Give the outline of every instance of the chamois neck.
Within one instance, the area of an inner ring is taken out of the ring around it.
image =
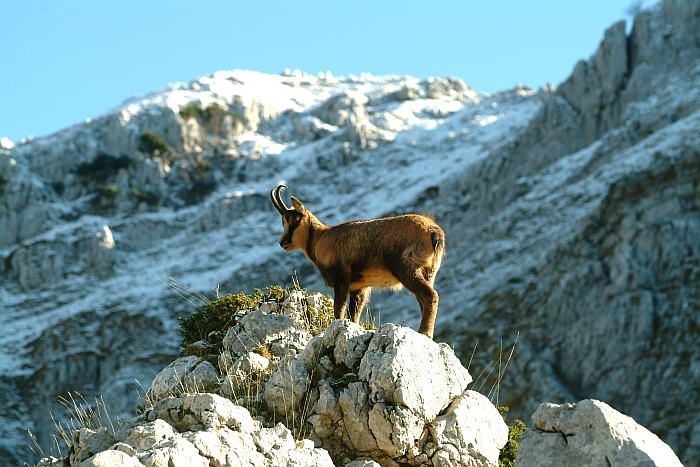
[[[304,251],[309,260],[315,265],[317,265],[315,250],[315,241],[318,237],[318,235],[329,228],[324,224],[317,218],[313,214],[309,213],[309,225],[307,239],[306,244]]]
[[[328,228],[324,223],[319,220],[316,216],[311,213],[307,213],[309,214],[309,228],[315,230],[324,230]]]

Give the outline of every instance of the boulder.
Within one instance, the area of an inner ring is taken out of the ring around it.
[[[152,404],[167,397],[190,392],[194,393],[203,390],[212,389],[218,385],[218,373],[212,364],[202,358],[193,356],[179,358],[170,364],[155,377],[147,393],[147,400]]]
[[[159,444],[153,449],[141,456],[142,463],[149,467],[209,467],[210,463],[208,459],[200,454],[200,451],[189,441],[183,437],[179,436]]]
[[[78,464],[75,464],[76,467],[143,467],[143,464],[137,458],[130,456],[123,452],[114,450],[105,450]]]
[[[161,419],[157,419],[149,423],[142,423],[128,424],[120,429],[115,436],[123,445],[132,447],[136,452],[147,451],[156,445],[176,437],[176,432],[171,425]]]
[[[304,347],[311,337],[300,322],[288,316],[272,313],[266,314],[260,309],[249,313],[235,326],[229,330],[223,340],[224,349],[227,353],[225,357],[233,362],[262,345],[268,346],[272,355],[280,357],[287,355],[296,355]]]
[[[461,80],[457,78],[430,77],[425,84],[427,88],[425,94],[428,99],[440,99],[444,97],[450,97],[458,93],[469,91],[473,91]]]
[[[683,466],[670,447],[660,440],[656,435],[637,423],[630,417],[620,413],[603,402],[587,399],[575,404],[541,404],[532,416],[535,430],[526,430],[520,442],[516,462],[516,467],[541,467],[567,465],[576,465],[634,467],[661,466],[668,467]]]
[[[113,435],[107,431],[106,427],[101,427],[95,431],[88,428],[82,428],[73,432],[72,437],[72,446],[69,453],[69,458],[72,466],[87,459],[95,454],[108,449],[115,443],[115,439]]]
[[[437,459],[444,458],[456,449],[459,456],[451,460],[452,464],[446,462],[442,465],[469,465],[470,459],[487,459],[493,463],[497,463],[501,449],[508,440],[508,429],[498,411],[488,398],[477,392],[468,390],[454,400],[444,414],[435,418],[429,429],[437,452],[433,456],[433,465],[439,465]]]
[[[425,96],[425,91],[423,91],[417,83],[406,83],[392,95],[398,101],[404,101],[416,99],[420,98]]]
[[[225,426],[244,433],[249,433],[255,430],[257,425],[250,413],[246,408],[236,405],[231,401],[215,394],[199,393],[197,394],[182,394],[178,397],[169,397],[158,402],[150,409],[144,413],[145,420],[152,422],[159,420],[163,420],[180,431],[196,431],[206,429],[215,429]]]

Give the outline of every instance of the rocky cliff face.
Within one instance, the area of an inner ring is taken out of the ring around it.
[[[0,148],[0,305],[4,313],[0,363],[2,456],[12,461],[24,459],[27,424],[46,444],[51,424],[46,407],[61,417],[57,397],[70,390],[106,395],[125,411],[135,405],[134,394],[179,352],[174,340],[177,319],[195,308],[164,286],[169,277],[213,297],[213,287],[230,293],[276,283],[289,284],[294,273],[305,288],[322,289],[322,282],[301,254],[286,254],[276,247],[281,228],[266,194],[281,180],[321,219],[329,223],[415,211],[432,213],[447,232],[448,250],[436,287],[441,296],[435,339],[454,345],[458,356],[478,368],[490,366],[518,338],[515,352],[501,387],[500,402],[525,419],[542,401],[567,402],[589,397],[600,399],[633,417],[666,440],[687,464],[699,460],[698,384],[700,380],[697,312],[698,238],[698,179],[700,104],[700,6],[696,1],[668,0],[638,15],[629,36],[621,23],[610,27],[591,60],[577,64],[571,77],[554,90],[515,89],[490,96],[476,93],[456,79],[395,77],[274,76],[244,71],[221,72],[128,101],[104,116],[50,136]],[[382,321],[418,323],[418,306],[409,294],[375,294],[370,307]]]

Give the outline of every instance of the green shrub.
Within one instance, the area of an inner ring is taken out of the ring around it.
[[[212,166],[211,162],[205,161],[198,161],[191,164],[191,174],[192,178],[196,179],[200,179],[209,176]]]
[[[151,192],[143,192],[135,188],[131,188],[132,195],[136,197],[140,201],[145,201],[148,205],[152,206],[156,206],[159,201],[159,197],[155,193]]]
[[[328,295],[323,295],[319,306],[309,306],[306,311],[305,319],[310,333],[313,335],[317,335],[324,331],[335,318],[333,308],[333,299]]]
[[[524,422],[520,419],[516,419],[513,424],[514,425],[508,427],[508,440],[505,446],[500,450],[499,459],[499,467],[514,467],[518,449],[519,443],[523,434],[527,428]],[[501,413],[505,421],[505,417],[503,414],[509,410],[508,407],[498,407],[499,412]]]
[[[117,196],[120,190],[118,189],[120,188],[115,185],[108,185],[98,184],[96,188],[98,192],[104,196],[109,197],[113,197]]]
[[[75,169],[75,173],[82,177],[88,177],[99,182],[104,182],[111,176],[116,174],[121,168],[127,168],[135,162],[127,156],[123,155],[119,157],[112,156],[104,153],[100,153],[90,162],[81,164]]]
[[[267,287],[264,292],[260,289],[255,289],[254,294],[246,294],[242,292],[235,294],[229,294],[207,302],[203,306],[188,317],[180,317],[180,332],[182,339],[182,355],[212,356],[217,356],[223,349],[222,341],[227,331],[238,323],[242,316],[236,314],[240,311],[248,311],[258,309],[262,303],[273,302],[280,308],[292,291],[304,291],[297,285],[286,288],[277,285]],[[304,318],[309,332],[313,335],[323,332],[334,318],[332,299],[327,295],[323,295],[318,306],[306,306]],[[260,348],[253,351],[266,356],[266,349]]]
[[[222,123],[224,118],[228,115],[232,116],[235,120],[236,116],[232,113],[220,105],[214,103],[207,107],[203,112],[203,118],[206,124],[207,124],[214,128],[221,128]]]
[[[139,141],[138,150],[146,153],[152,156],[162,156],[169,152],[169,148],[164,138],[151,131],[146,131],[140,136]]]
[[[200,108],[197,104],[192,103],[180,109],[179,114],[184,120],[195,119],[212,128],[220,128],[224,118],[227,116],[231,116],[234,121],[241,121],[240,117],[217,103],[213,103],[204,109]]]
[[[187,317],[179,317],[182,341],[183,355],[190,353],[192,345],[198,342],[206,342],[208,347],[215,353],[222,351],[222,340],[228,330],[236,324],[236,312],[244,310],[253,310],[258,308],[262,302],[275,301],[280,305],[288,296],[290,290],[277,286],[269,286],[265,292],[256,288],[253,294],[248,295],[243,292],[236,294],[229,294],[212,301],[208,301],[203,307]]]
[[[194,104],[188,104],[188,105],[180,109],[179,113],[181,117],[185,120],[191,119],[193,118],[198,119],[202,119],[202,110],[198,105]]]

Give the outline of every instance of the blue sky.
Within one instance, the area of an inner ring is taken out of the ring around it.
[[[548,82],[559,84],[569,74],[578,60],[590,57],[603,37],[604,30],[618,20],[629,19],[626,12],[635,0],[582,0],[570,3],[559,0],[434,0],[430,2],[374,0],[335,1],[297,0],[278,1],[78,0],[49,1],[27,0],[0,0],[0,135],[17,141],[30,135],[42,136],[104,113],[131,96],[165,87],[170,82],[186,81],[215,71],[240,68],[275,73],[290,67],[314,74],[329,69],[335,76],[369,72],[376,75],[407,74],[422,78],[430,76],[457,76],[478,91],[493,92],[522,84],[537,88]]]

